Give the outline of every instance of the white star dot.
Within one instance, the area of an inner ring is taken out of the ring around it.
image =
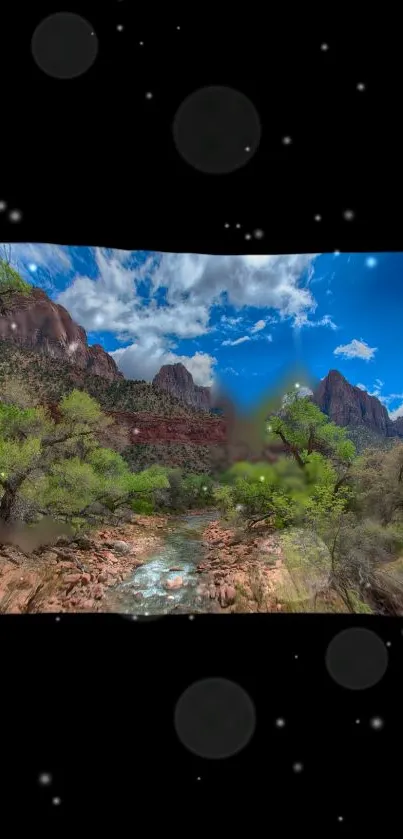
[[[151,92],[147,92],[145,96],[147,97],[145,98],[149,100],[153,98],[153,94]]]
[[[349,209],[344,211],[343,216],[345,220],[350,221],[354,218],[354,212],[351,210]]]
[[[285,722],[284,718],[280,718],[276,719],[276,726],[280,728],[284,727],[285,726]]]
[[[321,221],[322,216],[318,214],[314,216],[314,220],[317,222]]]
[[[241,228],[241,224],[239,223],[237,223],[236,226],[237,229],[240,229]]]
[[[22,215],[21,211],[16,209],[10,212],[9,217],[10,221],[14,222],[18,222],[22,219]]]
[[[55,622],[60,622],[60,616],[56,616],[55,620],[57,621]]]
[[[386,644],[387,647],[391,647],[391,642],[389,641],[387,641]]]
[[[45,786],[51,784],[52,780],[52,776],[48,773],[43,773],[39,776],[39,780],[38,778],[40,784]]]
[[[356,724],[360,724],[360,719],[356,719],[355,722]]]
[[[251,147],[250,146],[246,146],[245,149],[246,152],[250,152],[251,151]]]
[[[384,725],[384,721],[379,717],[375,717],[370,720],[370,726],[375,730],[380,730]]]
[[[291,137],[287,136],[285,136],[284,138],[283,136],[282,142],[284,145],[288,145],[292,143],[292,141]]]
[[[124,28],[123,25],[117,25],[117,29],[119,32],[123,31]]]
[[[293,771],[297,773],[301,772],[303,769],[303,764],[299,762],[297,762],[293,764]]]
[[[180,30],[180,26],[177,26],[176,29],[179,30]]]
[[[225,223],[224,226],[225,228],[229,228],[230,227],[229,223]]]
[[[54,797],[52,800],[53,805],[57,806],[61,804],[61,801],[60,797]]]
[[[143,43],[145,42],[141,41],[140,40],[139,45],[143,46],[145,44]]]
[[[256,239],[260,239],[264,237],[264,231],[260,229],[256,229],[253,234]]]
[[[189,620],[194,620],[194,615],[189,615]]]
[[[0,201],[0,212],[2,212],[6,210],[7,206],[6,202],[4,201]]]
[[[246,235],[245,233],[245,238],[246,240],[250,240],[252,238],[251,235],[252,234],[247,233]]]
[[[361,83],[358,83],[357,86],[357,90],[361,92],[365,90],[365,84]]]
[[[339,822],[343,822],[344,821],[344,817],[342,816],[338,816],[338,820]]]
[[[295,654],[294,657],[296,659],[298,659],[298,654]]]
[[[322,51],[326,51],[330,48],[329,47],[327,43],[322,43],[321,45],[321,49]]]

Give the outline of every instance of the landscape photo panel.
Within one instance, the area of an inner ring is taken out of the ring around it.
[[[403,614],[403,377],[401,361],[402,253],[342,253],[269,255],[216,255],[127,251],[109,248],[30,243],[0,244],[0,614],[83,612],[147,616],[208,613],[332,613]]]

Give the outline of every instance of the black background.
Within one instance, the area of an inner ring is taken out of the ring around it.
[[[353,21],[353,9],[334,5],[327,14],[248,5],[227,9],[194,5],[185,14],[171,6],[163,12],[123,0],[95,5],[14,4],[2,12],[0,62],[0,199],[23,213],[21,223],[11,224],[4,213],[0,217],[0,241],[31,241],[123,247],[128,249],[236,253],[270,253],[402,249],[401,101],[402,74],[399,21],[365,10]],[[86,811],[93,824],[111,814],[113,829],[195,831],[205,820],[209,830],[245,829],[271,831],[292,826],[323,835],[385,829],[399,819],[401,734],[401,622],[382,618],[299,616],[168,617],[144,623],[113,617],[63,615],[58,623],[53,616],[0,617],[2,810],[11,809],[15,822],[33,827],[72,819],[73,827]],[[206,176],[190,169],[177,154],[170,130],[177,107],[192,90],[211,84],[230,85],[252,99],[262,120],[262,140],[257,154],[247,166],[230,176]],[[242,683],[256,704],[258,724],[253,742],[237,758],[209,763],[188,754],[176,738],[172,722],[176,699],[192,681],[213,675]],[[101,44],[97,60],[87,75],[70,82],[50,79],[37,68],[29,51],[33,31],[46,14],[69,10],[90,20]],[[381,683],[369,691],[349,692],[332,683],[324,665],[326,646],[338,631],[352,625],[369,626],[391,644],[389,669]],[[53,774],[51,788],[37,785],[40,771]],[[373,715],[384,718],[384,729],[375,732],[368,723]],[[245,233],[263,229],[264,239],[245,243]],[[291,772],[295,760],[305,765],[301,774]],[[285,717],[286,727],[276,730],[275,717]],[[342,218],[346,208],[355,211],[352,222]],[[291,146],[282,145],[284,135],[292,138]],[[51,805],[53,795],[61,798],[60,806]]]

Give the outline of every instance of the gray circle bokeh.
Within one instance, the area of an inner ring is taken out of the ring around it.
[[[353,690],[362,690],[375,686],[383,677],[388,667],[388,653],[385,645],[379,636],[371,630],[363,628],[351,628],[341,632],[332,639],[326,651],[326,666],[329,674],[336,683],[343,687]]]
[[[79,77],[89,70],[96,58],[98,51],[98,40],[91,24],[81,16],[73,13],[62,12],[48,16],[37,27],[32,37],[31,48],[34,60],[41,70],[48,75],[57,79],[71,79]]]
[[[261,136],[261,124],[256,108],[246,95],[237,90],[222,86],[209,86],[195,91],[186,98],[177,110],[172,127],[173,139],[178,152],[189,165],[205,174],[228,174],[247,164],[253,157],[259,145]]]
[[[210,678],[196,682],[186,689],[177,702],[174,717],[175,728],[180,741],[190,751],[200,757],[210,759],[222,759],[231,757],[246,747],[254,733],[256,722],[255,708],[251,699],[244,689],[232,681],[222,678]]]

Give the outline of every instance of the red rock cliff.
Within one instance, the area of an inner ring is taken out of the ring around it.
[[[0,340],[7,340],[24,347],[38,351],[48,356],[67,361],[92,374],[100,376],[110,381],[125,378],[119,371],[113,358],[99,345],[88,346],[86,333],[84,329],[74,322],[65,308],[53,302],[43,290],[34,287],[31,294],[12,293],[7,301],[3,300],[0,312]]]
[[[153,385],[159,389],[168,391],[169,393],[187,404],[199,410],[209,411],[210,407],[210,388],[200,386],[195,384],[192,376],[183,364],[177,363],[170,365],[163,365],[160,370],[153,379]]]
[[[392,422],[384,405],[375,397],[370,395],[361,389],[352,385],[336,370],[331,370],[318,386],[313,395],[313,400],[318,406],[322,412],[329,416],[332,421],[341,426],[365,426],[383,436],[400,436],[403,432],[403,423],[399,420]]]

